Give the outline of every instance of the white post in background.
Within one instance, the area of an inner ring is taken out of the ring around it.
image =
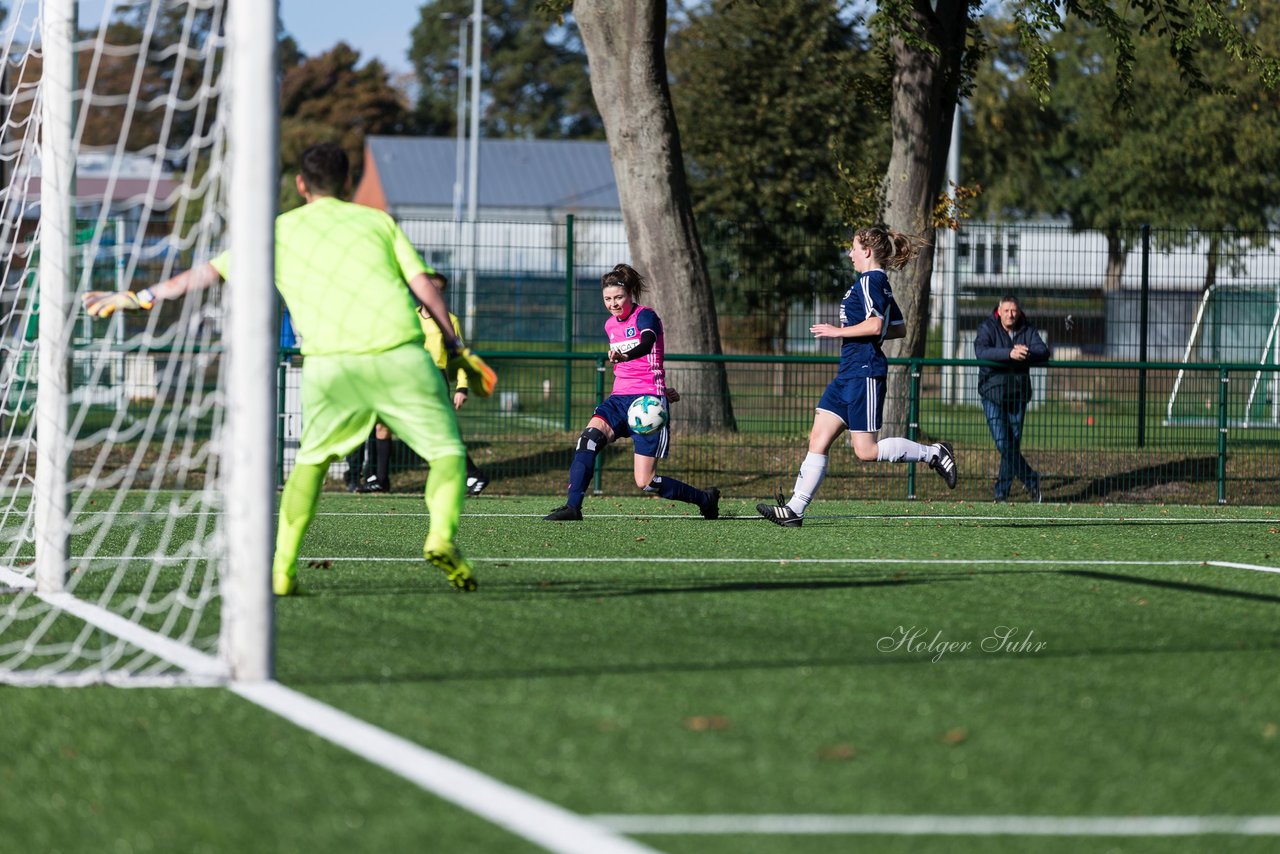
[[[958,327],[957,308],[959,245],[959,231],[950,231],[946,236],[947,241],[942,340],[942,358],[947,359],[957,359]],[[949,192],[954,196],[960,182],[959,172],[961,119],[961,107],[958,100],[954,110],[952,134],[947,169]],[[964,374],[954,366],[947,366],[943,372],[943,400],[950,404],[956,403],[961,397],[957,379]]]
[[[274,280],[274,224],[277,192],[278,118],[276,39],[277,3],[273,2],[232,2],[228,14],[228,54],[225,67],[230,70],[228,143],[230,276],[235,282],[224,294],[227,371],[226,425],[221,464],[228,550],[223,579],[223,653],[235,681],[259,681],[273,678],[273,599],[271,576],[276,511],[275,466],[277,319]]]
[[[461,221],[464,188],[463,175],[466,163],[466,80],[467,52],[467,18],[463,18],[459,24],[458,41],[458,87],[456,109],[456,129],[455,178],[453,188],[453,218],[456,223]]]
[[[38,380],[36,410],[35,538],[37,590],[48,593],[62,592],[66,585],[70,530],[68,490],[71,441],[67,434],[69,427],[69,354],[71,333],[75,155],[73,135],[74,40],[77,24],[76,0],[44,0],[41,30],[43,53],[40,162],[41,166],[38,350]]]
[[[475,313],[475,296],[477,257],[478,161],[479,122],[481,82],[480,62],[482,27],[482,0],[475,0],[471,23],[472,31],[470,145],[468,184],[468,205],[467,220],[469,224],[468,255],[465,309],[463,335],[468,342],[473,336]]]
[[[459,23],[458,44],[458,67],[456,124],[455,176],[453,190],[453,250],[451,258],[452,266],[451,275],[456,276],[456,271],[462,263],[462,253],[463,237],[461,224],[462,220],[464,188],[463,174],[466,167],[466,109],[467,105],[466,80],[467,54],[467,30],[468,20],[465,16]]]

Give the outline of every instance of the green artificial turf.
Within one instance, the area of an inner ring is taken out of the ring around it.
[[[480,591],[458,595],[418,557],[428,518],[414,497],[325,495],[303,551],[302,596],[277,602],[277,677],[282,683],[580,814],[1175,816],[1280,815],[1280,574],[1217,566],[1211,561],[1280,567],[1280,526],[1266,508],[816,502],[801,529],[783,530],[759,520],[752,501],[726,500],[721,521],[703,521],[694,508],[655,499],[588,499],[583,523],[543,523],[557,499],[469,500],[460,541],[476,567]],[[0,784],[23,800],[2,799],[2,826],[28,850],[518,851],[528,844],[218,689],[95,689],[2,689],[8,724],[0,730]],[[655,835],[641,841],[671,852],[1271,850],[1276,837],[1145,838]]]

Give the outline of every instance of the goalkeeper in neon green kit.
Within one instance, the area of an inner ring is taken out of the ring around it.
[[[453,330],[443,298],[428,277],[431,273],[400,228],[386,213],[337,199],[348,183],[348,158],[339,146],[327,142],[306,149],[295,185],[307,204],[276,218],[276,285],[303,340],[304,363],[302,386],[303,430],[296,462],[283,490],[272,574],[274,593],[287,596],[297,591],[297,559],[330,463],[344,457],[366,438],[376,422],[385,423],[431,466],[425,496],[430,518],[423,557],[444,572],[454,587],[467,592],[476,588],[471,566],[454,545],[465,494],[465,451],[440,372],[426,350],[415,307],[420,302],[443,330]],[[208,263],[138,292],[90,292],[83,299],[89,315],[106,318],[116,310],[149,310],[160,300],[171,299],[229,278],[230,260],[225,252]],[[445,335],[451,371],[464,370],[477,394],[491,394],[497,376],[453,334]]]

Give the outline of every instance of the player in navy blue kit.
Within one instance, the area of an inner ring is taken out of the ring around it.
[[[819,322],[810,328],[815,338],[843,338],[839,370],[817,405],[807,453],[790,499],[777,505],[759,504],[756,509],[763,517],[783,527],[801,527],[805,511],[825,477],[830,447],[842,432],[849,431],[851,445],[858,458],[865,461],[926,462],[942,477],[950,489],[956,486],[957,470],[951,446],[946,441],[927,446],[904,438],[877,439],[885,396],[887,365],[881,342],[905,335],[905,322],[893,296],[884,268],[901,269],[916,252],[918,239],[877,226],[855,231],[849,256],[859,277],[842,299],[839,327]]]

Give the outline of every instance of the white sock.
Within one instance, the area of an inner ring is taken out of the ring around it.
[[[791,499],[787,502],[787,506],[799,515],[803,515],[807,507],[814,497],[825,476],[828,462],[828,456],[809,452],[802,463]]]
[[[938,445],[925,445],[903,438],[886,438],[878,441],[878,461],[901,462],[931,462],[936,459],[940,452]]]

